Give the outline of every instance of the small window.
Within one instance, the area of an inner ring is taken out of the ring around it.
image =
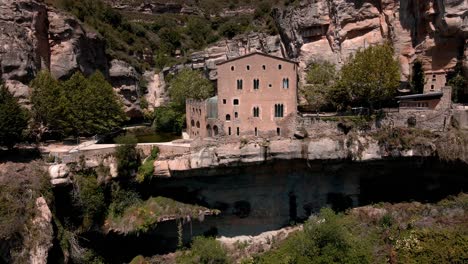
[[[283,89],[288,89],[289,87],[289,79],[287,78],[283,78]]]
[[[238,112],[235,112],[235,117],[237,120],[238,116]]]
[[[198,120],[196,124],[197,128],[200,128],[200,122]]]
[[[283,117],[284,115],[284,105],[282,104],[275,104],[275,110],[274,108],[275,112],[275,116],[276,118]]]
[[[191,120],[191,126],[194,127],[195,125],[195,124],[194,120]]]
[[[273,87],[272,86],[272,84],[269,84],[269,88]]]
[[[247,67],[247,70],[250,70],[250,65],[247,65],[246,69]]]
[[[227,100],[225,99],[223,99],[223,104],[226,104],[227,102]]]
[[[437,75],[433,74],[433,78],[436,78],[436,76]]]
[[[231,135],[232,134],[231,127],[228,127],[228,135]]]
[[[233,101],[233,105],[239,105],[239,100],[238,99],[234,99]]]
[[[255,136],[258,136],[258,130],[256,126],[255,129]]]
[[[254,107],[253,110],[253,116],[255,117],[259,117],[259,107]]]
[[[434,90],[434,85],[431,85],[431,90]]]
[[[235,69],[235,67],[233,66],[231,66],[231,71],[234,71]]]
[[[277,136],[280,136],[281,134],[281,130],[278,126],[277,131]]]
[[[266,65],[264,65],[262,66],[263,70],[266,70]]]
[[[254,89],[257,90],[259,89],[259,79],[254,79],[253,82]]]
[[[241,135],[240,134],[240,129],[241,128],[237,127],[237,136]]]
[[[282,69],[282,65],[280,63],[278,66],[279,71],[280,70]]]
[[[226,121],[230,121],[231,119],[231,117],[228,113],[226,116]]]
[[[238,80],[237,81],[237,89],[239,90],[243,89],[243,81],[244,80],[240,79]]]

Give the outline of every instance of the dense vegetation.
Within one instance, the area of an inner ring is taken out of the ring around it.
[[[87,79],[80,73],[75,73],[68,81],[57,81],[47,72],[40,72],[30,84],[32,88],[31,100],[32,104],[33,132],[39,140],[45,132],[52,133],[59,137],[104,134],[120,126],[126,119],[121,103],[111,86],[100,72],[96,72]]]
[[[169,95],[172,102],[167,106],[156,109],[154,113],[154,123],[157,131],[168,132],[175,132],[180,133],[185,123],[186,99],[200,99],[198,100],[206,99],[214,95],[214,87],[213,83],[203,76],[201,72],[194,70],[184,69],[172,78],[169,84]]]
[[[11,94],[5,86],[0,85],[0,146],[5,146],[8,148],[12,147],[23,138],[23,132],[27,127],[29,118],[27,110],[23,109],[19,104],[17,99]]]
[[[183,14],[163,14],[157,15],[126,12],[121,12],[114,10],[102,0],[84,0],[80,1],[66,0],[47,0],[48,3],[71,13],[87,25],[101,34],[107,43],[107,54],[114,58],[121,59],[128,62],[141,72],[153,66],[161,69],[165,66],[170,66],[177,62],[183,62],[185,56],[194,51],[199,50],[209,44],[226,37],[231,38],[239,34],[250,31],[259,31],[273,34],[277,33],[276,27],[270,15],[273,6],[283,4],[283,1],[217,1],[207,0],[192,2],[182,0],[202,11],[198,14],[191,15]],[[222,9],[233,9],[244,6],[255,8],[256,12],[224,17],[219,15]],[[128,1],[132,4],[142,4],[138,1]],[[286,5],[292,1],[285,1]],[[182,56],[175,58],[176,54]],[[166,4],[163,0],[161,3]]]
[[[332,105],[339,110],[346,109],[350,107],[368,107],[372,109],[381,107],[395,95],[399,86],[399,66],[397,61],[393,57],[394,52],[390,45],[386,44],[368,47],[367,49],[362,49],[350,57],[338,74],[333,64],[326,62],[313,62],[309,65],[307,73],[306,84],[302,90],[311,107],[316,111],[321,109],[328,108]]]

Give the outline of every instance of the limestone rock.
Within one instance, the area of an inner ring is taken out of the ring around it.
[[[49,68],[49,58],[50,56],[49,49],[47,23],[48,22],[46,6],[40,1],[30,0],[0,0],[0,75],[3,80],[15,80],[27,83],[33,78],[38,71]]]
[[[251,33],[249,34],[240,35],[228,40],[221,40],[208,47],[202,51],[192,53],[190,60],[187,66],[194,69],[205,69],[208,73],[209,78],[212,80],[217,80],[216,64],[224,61],[228,59],[234,58],[256,51],[262,52],[281,57],[285,55],[282,53],[281,40],[278,35],[272,36],[262,33]],[[175,66],[170,71],[174,71]]]
[[[50,71],[55,78],[62,79],[68,79],[75,71],[80,71],[87,75],[93,74],[97,69],[106,74],[108,70],[107,60],[105,52],[105,41],[96,33],[87,31],[76,18],[51,8],[48,13],[49,24],[50,60]]]
[[[148,109],[152,110],[163,105],[169,101],[168,95],[166,89],[166,85],[163,73],[156,73],[153,71],[146,71],[143,75],[147,83],[147,92],[145,95],[146,100],[148,103]]]
[[[274,14],[286,50],[289,58],[298,58],[302,71],[310,60],[323,60],[331,62],[339,67],[358,49],[388,41],[393,45],[402,70],[401,81],[407,82],[411,74],[411,65],[417,59],[422,61],[425,70],[450,70],[454,68],[458,58],[464,56],[460,53],[461,47],[466,44],[468,24],[467,16],[468,10],[468,2],[459,0],[453,1],[441,0],[415,1],[375,0],[368,1],[344,0],[327,1],[323,0],[304,0],[300,5],[288,7],[284,10],[276,10]]]
[[[32,230],[30,230],[27,240],[31,241],[31,250],[29,254],[29,259],[31,264],[46,264],[48,256],[49,251],[52,246],[53,236],[52,218],[52,214],[45,200],[42,196],[36,199],[35,205],[37,213],[32,221]]]
[[[29,108],[30,106],[30,88],[26,85],[18,81],[14,80],[7,80],[6,82],[5,80],[5,85],[8,89],[15,97],[19,99],[20,104]]]
[[[125,111],[128,117],[137,118],[142,116],[142,111],[140,107],[140,98],[138,97],[139,91],[139,76],[136,70],[132,66],[125,62],[120,60],[113,60],[110,67],[109,74],[111,83],[115,90],[122,100],[125,107]]]
[[[48,170],[50,178],[52,179],[56,179],[65,178],[67,177],[70,171],[67,165],[65,164],[54,164],[56,165],[51,165]]]

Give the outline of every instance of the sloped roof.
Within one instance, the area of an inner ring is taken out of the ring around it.
[[[221,62],[217,63],[217,65],[221,65],[227,63],[237,60],[252,56],[257,55],[259,55],[275,59],[283,61],[290,63],[297,64],[297,62],[287,59],[279,57],[264,53],[256,51],[256,52],[249,53],[241,56],[226,60],[226,61]]]
[[[432,93],[421,94],[417,94],[401,96],[396,97],[396,99],[402,100],[421,99],[440,98],[444,95],[443,94],[442,92],[430,92]]]

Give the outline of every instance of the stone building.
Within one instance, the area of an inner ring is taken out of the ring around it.
[[[294,133],[291,123],[294,123],[297,111],[297,64],[293,61],[261,53],[255,52],[246,55],[222,62],[217,65],[218,78],[217,83],[218,95],[205,101],[193,100],[187,100],[186,108],[187,130],[190,137],[233,136],[288,136]]]
[[[446,83],[446,73],[443,69],[438,71],[426,71],[425,74],[425,82],[424,89],[423,93],[437,92],[441,92],[443,87],[445,87]]]
[[[443,111],[451,108],[451,100],[452,88],[449,86],[445,86],[437,91],[430,92],[422,94],[416,94],[396,97],[399,102],[399,107],[400,111],[407,110],[441,110]]]

